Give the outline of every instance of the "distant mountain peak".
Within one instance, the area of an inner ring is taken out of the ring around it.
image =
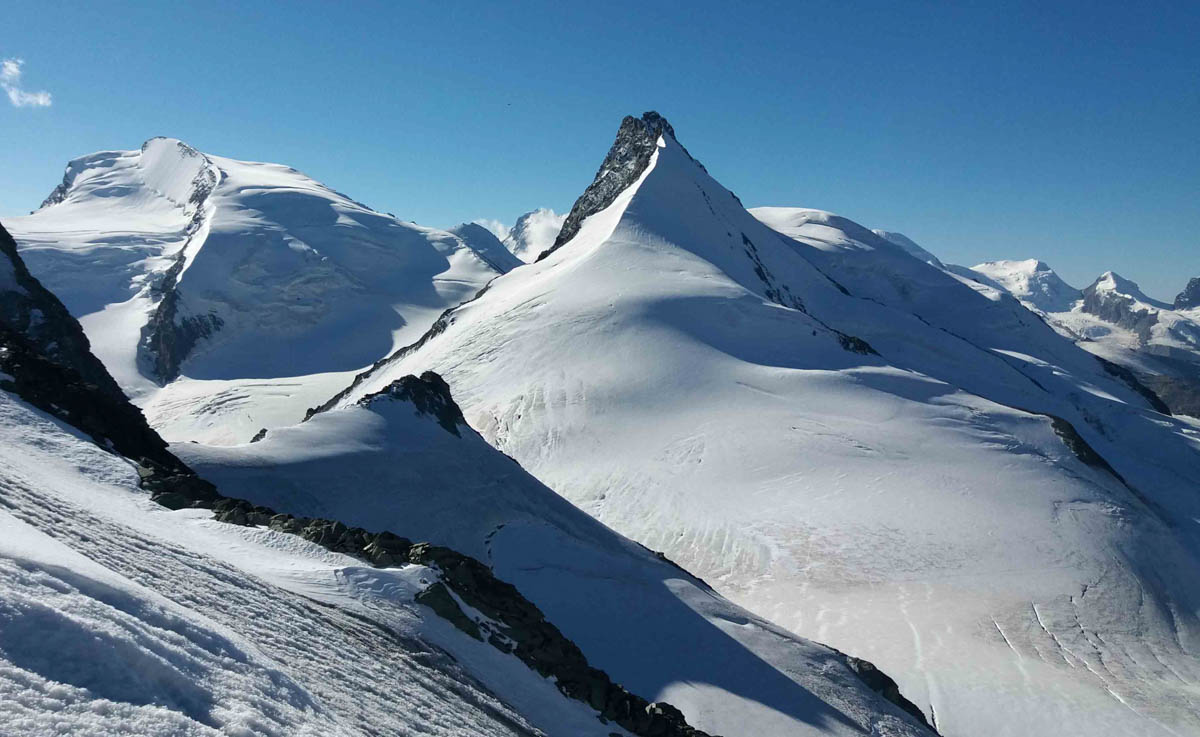
[[[522,215],[518,218],[503,240],[504,245],[516,256],[524,262],[534,262],[541,253],[552,247],[566,219],[566,214],[560,214],[549,208],[538,208]]]
[[[506,273],[512,269],[523,264],[490,229],[476,222],[467,222],[455,226],[448,231],[462,240],[465,245],[473,251],[488,265],[500,273]]]
[[[1083,291],[1088,294],[1109,292],[1129,297],[1148,306],[1160,309],[1170,309],[1171,305],[1162,302],[1146,295],[1137,283],[1110,270],[1105,272]]]
[[[1047,264],[1038,258],[1020,260],[998,260],[975,265],[971,270],[987,277],[1026,304],[1044,312],[1068,312],[1082,296],[1082,291],[1068,284]]]
[[[573,238],[586,218],[604,209],[614,202],[619,194],[638,179],[648,166],[661,138],[668,137],[677,143],[674,129],[665,117],[654,111],[647,111],[639,118],[627,116],[623,119],[613,143],[593,181],[575,202],[552,246],[537,257],[541,260]]]

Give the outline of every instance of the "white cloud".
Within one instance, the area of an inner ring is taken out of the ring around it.
[[[491,231],[498,239],[503,240],[509,235],[509,227],[500,221],[495,219],[477,219],[471,222],[473,222]]]
[[[11,103],[16,107],[49,107],[52,103],[51,93],[45,91],[29,92],[21,88],[22,67],[25,61],[15,58],[0,60],[0,86],[6,93]]]

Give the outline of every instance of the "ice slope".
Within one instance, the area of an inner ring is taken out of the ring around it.
[[[540,254],[552,247],[566,218],[566,214],[557,214],[552,209],[538,208],[519,217],[509,232],[503,243],[515,256],[524,262],[535,262]]]
[[[39,211],[8,222],[31,271],[62,299],[84,327],[100,360],[168,438],[242,441],[267,424],[297,421],[312,400],[328,393],[327,375],[359,369],[393,348],[418,338],[443,310],[471,297],[500,271],[457,236],[381,215],[285,166],[241,161],[203,154],[176,140],[156,137],[137,151],[100,152],[70,162],[63,182]],[[212,397],[193,417],[181,417],[174,408],[198,394]]]
[[[299,426],[274,430],[258,443],[230,447],[176,446],[183,459],[227,493],[297,515],[326,517],[448,546],[488,563],[498,575],[533,600],[597,667],[643,698],[666,701],[684,711],[689,723],[714,735],[899,734],[925,733],[856,678],[835,652],[788,634],[721,598],[689,574],[609,530],[552,492],[464,425],[452,432],[385,394],[345,408],[319,413]]]
[[[634,171],[631,182],[552,255],[496,280],[481,297],[452,311],[421,342],[381,362],[337,400],[346,407],[400,375],[431,368],[446,377],[472,425],[541,480],[609,526],[667,555],[752,611],[801,634],[875,661],[949,735],[1098,734],[1186,734],[1199,729],[1196,563],[1200,440],[1195,426],[1152,412],[1142,396],[1001,291],[949,275],[866,229],[822,212],[754,212],[788,236],[757,221],[679,145],[667,126],[644,170],[605,165],[600,172]]]

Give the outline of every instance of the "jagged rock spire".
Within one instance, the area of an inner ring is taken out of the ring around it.
[[[666,119],[655,111],[647,111],[639,119],[629,115],[623,119],[614,142],[593,181],[576,201],[566,219],[552,247],[543,252],[537,260],[541,260],[570,240],[579,230],[584,219],[611,205],[618,195],[639,178],[648,165],[661,135],[675,139],[674,129]]]

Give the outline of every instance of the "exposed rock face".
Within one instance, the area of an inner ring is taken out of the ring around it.
[[[1137,299],[1127,292],[1140,293],[1136,285],[1110,272],[1083,290],[1082,310],[1137,334],[1142,341],[1150,340],[1150,330],[1158,321],[1158,313],[1154,310],[1140,307]],[[1113,283],[1117,285],[1128,285],[1128,288],[1120,291],[1108,287]]]
[[[221,328],[223,321],[217,315],[187,316],[180,313],[181,298],[177,288],[178,278],[184,267],[191,242],[203,224],[206,201],[220,180],[217,167],[202,154],[179,141],[177,147],[185,157],[200,159],[203,163],[191,184],[191,190],[185,206],[193,215],[188,227],[188,241],[180,251],[173,264],[153,287],[158,303],[156,310],[142,330],[142,337],[139,347],[140,360],[151,365],[152,373],[159,381],[166,383],[178,378],[182,362],[200,340],[211,335]],[[154,140],[143,145],[143,151]]]
[[[1175,298],[1174,303],[1175,309],[1189,309],[1200,307],[1200,277],[1191,278],[1184,290]]]
[[[214,498],[216,489],[196,476],[186,465],[167,450],[167,444],[150,428],[141,412],[129,402],[99,360],[92,355],[87,337],[59,300],[28,272],[10,235],[0,226],[0,262],[11,267],[15,282],[0,290],[0,388],[14,393],[30,404],[86,433],[99,445],[138,463],[143,487],[172,504],[184,498]]]
[[[639,119],[629,115],[623,119],[614,142],[593,181],[575,202],[551,248],[543,252],[537,259],[541,260],[570,240],[578,231],[584,219],[604,209],[613,203],[619,194],[636,181],[646,169],[656,148],[659,137],[666,135],[674,138],[674,130],[664,117],[650,110]]]
[[[410,375],[394,381],[383,390],[363,397],[357,404],[366,407],[381,397],[411,402],[419,414],[432,415],[442,427],[456,436],[461,437],[458,427],[467,424],[460,409],[451,396],[449,386],[441,376],[431,371],[425,371],[420,378]]]
[[[99,360],[92,355],[89,342],[82,329],[58,298],[48,290],[29,272],[17,251],[16,243],[7,231],[0,225],[0,260],[10,265],[14,280],[8,289],[0,282],[0,324],[22,337],[28,344],[28,348],[42,358],[59,366],[73,369],[81,379],[95,386],[99,392],[111,399],[125,401],[125,396]]]

